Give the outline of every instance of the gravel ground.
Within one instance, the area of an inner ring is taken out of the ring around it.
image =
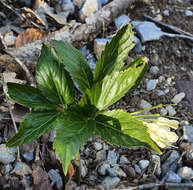
[[[180,184],[183,186],[174,187],[161,185],[157,187],[152,186],[146,189],[167,189],[172,190],[176,189],[181,190],[192,189],[193,187],[187,187],[183,184],[189,184],[193,182],[193,83],[193,41],[178,38],[160,37],[160,29],[165,32],[171,32],[166,28],[157,25],[159,31],[153,29],[140,32],[139,26],[134,27],[136,48],[129,55],[128,62],[138,56],[147,56],[149,60],[149,69],[138,89],[131,94],[128,94],[113,106],[115,108],[121,108],[131,112],[147,108],[161,104],[167,104],[169,105],[151,112],[180,118],[180,125],[177,131],[179,138],[178,142],[172,147],[167,147],[160,156],[146,149],[128,149],[109,145],[99,138],[94,136],[89,140],[81,151],[81,181],[78,185],[75,175],[67,188],[70,190],[89,189],[128,189],[135,186],[154,183],[160,183],[164,184],[171,183]],[[39,190],[64,189],[66,179],[63,174],[61,166],[52,148],[52,144],[54,136],[54,131],[49,134],[46,134],[37,141],[20,147],[21,161],[17,160],[17,148],[7,149],[4,144],[15,134],[1,85],[0,109],[0,189],[5,190],[9,189],[13,190],[30,189]],[[115,20],[106,32],[102,33],[91,43],[86,44],[80,50],[92,68],[94,69],[97,58],[100,54],[105,44],[122,24],[133,23],[133,21],[145,21],[143,15],[145,14],[171,25],[176,26],[185,31],[192,33],[193,29],[193,0],[188,0],[184,1],[180,0],[166,0],[160,1],[152,0],[147,3],[135,3],[119,17]],[[67,20],[74,19],[83,22],[92,10],[89,6],[99,9],[109,1],[102,0],[103,4],[98,5],[98,1],[93,1],[96,6],[87,4],[83,1],[68,1],[68,14],[64,16]],[[15,104],[14,109],[14,116],[16,121],[20,121],[23,114],[27,110]],[[25,83],[25,78],[17,73],[9,73],[7,78],[14,80],[21,80]],[[148,37],[155,39],[144,41],[142,36]],[[63,8],[64,10],[66,5],[64,2]],[[24,181],[25,174],[27,182]],[[2,74],[5,71],[0,69]],[[146,22],[144,27],[148,27]],[[29,187],[25,187],[27,183]]]

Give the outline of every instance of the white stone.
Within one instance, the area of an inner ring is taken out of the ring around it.
[[[131,20],[130,19],[127,15],[123,14],[124,15],[121,15],[117,18],[115,20],[115,25],[117,29],[119,29],[123,26],[130,23]]]
[[[178,94],[174,96],[174,97],[171,101],[176,104],[179,104],[177,103],[181,102],[181,100],[185,97],[185,93],[183,92],[182,92]]]
[[[188,179],[186,180],[193,179],[193,172],[192,168],[188,167],[185,166],[185,167],[180,168],[177,173],[182,179]]]
[[[189,16],[193,16],[193,12],[189,10],[186,10],[185,13],[185,15],[189,17]]]
[[[142,99],[140,102],[139,107],[141,109],[148,109],[152,107],[152,105],[148,102],[147,101]]]
[[[169,16],[169,11],[168,10],[164,10],[163,13],[164,16]]]
[[[167,112],[168,110],[169,116],[174,116],[176,113],[175,109],[170,105],[166,107]]]
[[[150,162],[147,160],[140,160],[139,163],[140,168],[143,170],[147,168],[149,166]]]
[[[100,0],[86,0],[83,5],[81,11],[79,12],[87,17],[91,15],[97,11],[101,8],[101,4]]]
[[[163,115],[167,115],[168,112],[167,109],[163,108],[160,109],[160,114]]]
[[[151,80],[153,79],[149,80],[147,83],[146,90],[149,91],[150,91],[155,89],[158,82],[156,79]]]
[[[15,161],[16,157],[16,152],[17,152],[16,148],[6,148],[6,145],[5,144],[1,144],[0,147],[0,162],[4,164],[8,164],[14,161]]]
[[[95,150],[99,151],[100,150],[102,149],[102,144],[98,142],[95,142],[94,145]]]
[[[113,165],[117,163],[117,158],[118,160],[116,153],[113,151],[109,151],[108,153],[107,160],[109,163],[109,164]]]
[[[163,90],[157,90],[157,92],[158,96],[162,96],[166,94],[165,93]]]
[[[150,69],[150,73],[155,75],[158,74],[159,70],[160,69],[156,66],[152,66]]]

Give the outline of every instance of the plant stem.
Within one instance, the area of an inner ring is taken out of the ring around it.
[[[81,175],[81,163],[80,156],[79,151],[75,157],[75,163],[78,168],[78,171],[76,172],[77,184],[80,185]]]

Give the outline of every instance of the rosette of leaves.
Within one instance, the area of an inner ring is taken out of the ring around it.
[[[133,40],[133,33],[130,25],[126,25],[120,29],[110,43],[107,43],[105,49],[102,53],[101,58],[97,61],[95,70],[93,75],[90,67],[79,51],[69,44],[61,41],[52,41],[50,45],[43,45],[37,63],[36,77],[37,83],[37,88],[27,85],[12,83],[7,83],[7,95],[13,101],[25,107],[31,108],[31,112],[25,116],[24,120],[20,123],[19,131],[7,144],[8,147],[18,146],[35,140],[43,134],[55,129],[56,133],[53,145],[57,155],[62,163],[64,174],[67,173],[68,166],[73,158],[78,154],[80,149],[93,134],[98,136],[108,143],[129,148],[136,147],[145,147],[160,153],[159,149],[151,139],[146,126],[142,122],[123,110],[107,110],[109,107],[119,100],[126,94],[134,90],[142,79],[147,69],[147,59],[143,57],[138,58],[128,65],[125,66],[125,61],[130,50],[134,47]],[[80,92],[81,96],[79,103],[75,95],[75,85]]]

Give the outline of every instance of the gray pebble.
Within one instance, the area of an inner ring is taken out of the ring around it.
[[[179,176],[183,179],[188,179],[186,180],[190,179],[193,179],[193,172],[192,168],[188,167],[185,166],[185,167],[180,168],[177,173],[178,173]]]
[[[95,150],[99,151],[100,150],[103,148],[101,143],[97,142],[95,142],[94,145]]]
[[[168,176],[166,180],[167,182],[174,183],[180,183],[181,181],[181,177],[174,172],[173,171],[169,171]]]
[[[31,169],[26,163],[22,162],[17,162],[15,166],[14,171],[16,175],[23,176],[23,174],[26,175],[28,175],[32,173],[32,170]]]
[[[108,153],[107,160],[111,166],[112,165],[113,165],[117,163],[117,158],[118,160],[116,153],[113,151],[109,151]]]
[[[141,174],[141,170],[139,166],[136,164],[134,166],[135,171],[137,174]]]
[[[73,4],[71,0],[62,0],[62,5],[61,3],[62,12],[63,10],[66,14],[67,12],[67,17],[69,14],[73,14],[75,10],[74,4]]]
[[[94,57],[91,58],[87,60],[88,64],[92,70],[94,70],[96,66],[96,61]]]
[[[85,161],[81,159],[81,175],[83,178],[87,175],[88,171],[87,167],[86,166]]]
[[[97,152],[96,155],[96,161],[102,161],[106,160],[106,151],[105,150],[101,150]]]
[[[160,69],[156,66],[152,66],[150,69],[150,73],[155,75],[158,74],[159,70]]]
[[[108,190],[112,189],[116,187],[120,181],[120,178],[116,177],[111,177],[107,176],[102,183],[102,186],[107,190]]]
[[[89,50],[88,50],[86,45],[84,45],[80,50],[81,53],[86,60],[88,54],[90,53]]]
[[[23,155],[24,159],[27,161],[32,161],[34,158],[34,153],[32,152],[25,152]]]
[[[123,154],[120,158],[119,164],[122,165],[124,164],[128,164],[129,162],[127,158],[126,158]]]
[[[177,167],[177,162],[180,156],[178,152],[175,150],[173,150],[170,154],[169,156],[162,165],[162,174],[165,175],[168,170],[171,166],[172,164],[173,166],[170,170],[175,172]]]
[[[140,42],[139,38],[138,38],[135,36],[134,35],[133,41],[135,44],[133,51],[137,54],[138,54],[145,50],[144,47],[146,46],[142,46],[141,42]]]
[[[169,116],[174,116],[176,113],[175,109],[170,105],[166,107],[167,112],[168,110]]]
[[[187,10],[186,9],[185,14],[187,17],[192,16],[193,16],[193,12],[189,10]]]
[[[155,172],[157,176],[160,176],[161,172],[161,165],[160,156],[159,156],[155,154],[156,155],[152,155],[152,162],[155,163],[156,167],[156,168]]]
[[[160,110],[160,114],[163,115],[167,115],[168,113],[168,112],[165,108],[161,108]]]
[[[107,171],[108,168],[109,170],[110,166],[110,165],[106,163],[105,163],[101,165],[100,165],[97,170],[97,171],[99,174],[100,175],[106,175]]]
[[[55,136],[56,134],[56,130],[52,130],[50,133],[48,141],[53,143],[54,141]]]
[[[108,171],[109,176],[114,177],[118,176],[117,175],[117,173],[115,169],[113,168],[107,168],[107,173]]]
[[[51,178],[51,185],[52,187],[55,183],[58,189],[62,189],[63,185],[62,177],[60,175],[56,170],[52,169],[51,170],[50,169],[48,173],[50,180]]]
[[[150,162],[147,160],[140,160],[139,163],[139,167],[143,170],[147,168],[149,166]]]
[[[147,82],[146,90],[149,91],[154,90],[156,87],[158,81],[154,79],[152,81],[152,79]]]
[[[4,164],[8,164],[14,161],[15,161],[16,157],[16,155],[17,149],[15,148],[7,148],[5,144],[1,144],[0,147],[0,162]]]
[[[162,96],[166,94],[165,93],[163,90],[157,90],[157,92],[158,96]]]
[[[127,15],[123,14],[124,15],[121,15],[115,19],[115,25],[117,29],[119,29],[123,26],[130,23],[131,20],[130,19]]]
[[[184,126],[183,129],[183,138],[189,142],[193,143],[193,126],[191,125],[186,125],[188,126]]]
[[[193,161],[193,145],[192,147],[186,154],[187,161],[188,160]]]
[[[152,105],[148,102],[147,101],[142,99],[140,102],[139,107],[141,109],[147,109],[152,107]]]

